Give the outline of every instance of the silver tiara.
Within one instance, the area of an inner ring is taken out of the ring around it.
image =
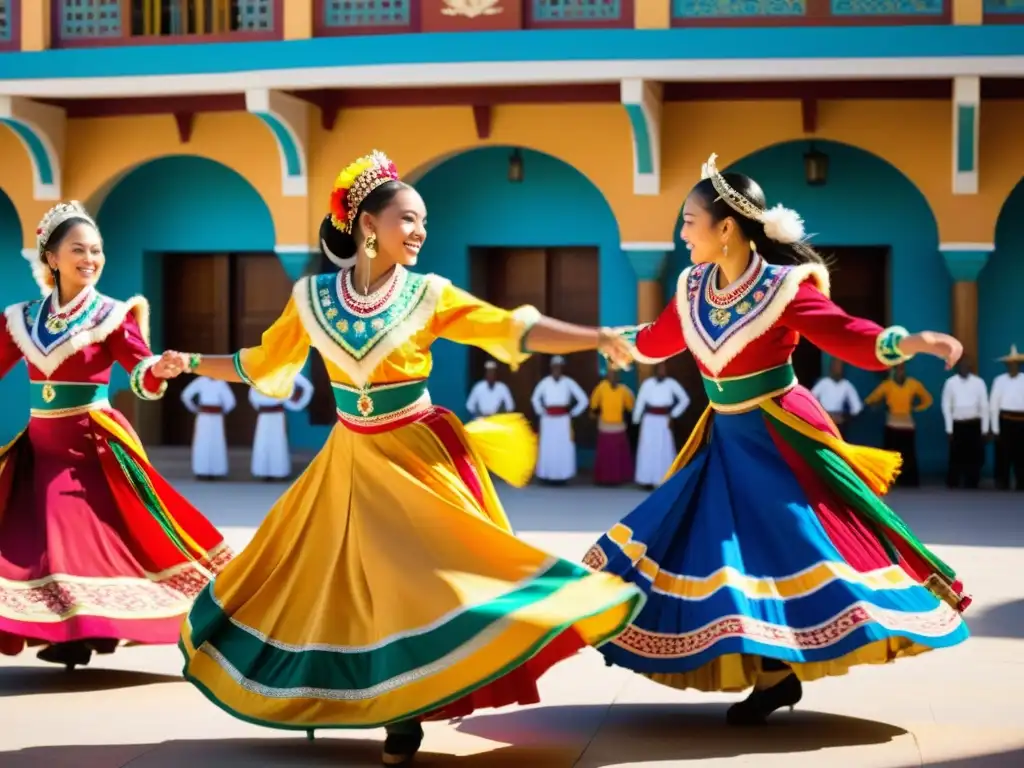
[[[36,232],[37,247],[41,255],[54,230],[63,223],[74,218],[84,219],[96,228],[96,223],[80,202],[76,201],[57,204],[46,213],[39,223]]]

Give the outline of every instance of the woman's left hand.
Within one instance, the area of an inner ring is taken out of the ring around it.
[[[907,337],[900,345],[901,349],[907,348],[913,354],[923,353],[932,355],[945,361],[947,370],[951,370],[956,365],[963,353],[963,345],[954,337],[945,333],[930,331],[924,331]]]
[[[633,360],[632,346],[621,335],[610,329],[604,328],[599,331],[598,351],[603,355],[617,368],[627,370],[631,367]]]

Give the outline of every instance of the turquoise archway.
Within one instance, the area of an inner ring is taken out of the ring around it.
[[[978,277],[978,301],[979,373],[989,384],[1004,368],[995,358],[1006,355],[1012,343],[1024,352],[1024,303],[1022,299],[1024,284],[1024,178],[1022,178],[1005,201],[996,225],[995,250]]]
[[[636,316],[636,278],[626,255],[621,251],[619,228],[613,212],[600,190],[576,168],[553,156],[526,149],[522,150],[523,180],[515,183],[508,180],[509,157],[513,147],[490,147],[465,151],[438,164],[425,173],[416,184],[428,207],[428,239],[420,260],[420,269],[438,272],[460,287],[469,288],[471,247],[543,248],[548,247],[596,246],[599,251],[599,307],[601,322],[608,325],[633,324]],[[463,414],[469,384],[466,348],[441,343],[435,347],[435,368],[431,388],[435,401]]]

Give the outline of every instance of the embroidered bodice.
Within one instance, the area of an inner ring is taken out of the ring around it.
[[[5,375],[19,359],[25,358],[31,380],[76,383],[108,383],[112,366],[116,362],[131,374],[130,386],[139,396],[148,398],[161,396],[167,384],[153,377],[149,369],[155,361],[148,344],[148,303],[140,296],[121,302],[88,288],[65,306],[60,306],[55,292],[42,298],[11,305],[4,310],[2,323],[4,333],[0,334],[0,375]]]
[[[295,376],[304,365],[310,346],[322,355],[332,382],[358,387],[368,385],[389,384],[428,378],[432,363],[429,346],[438,338],[479,346],[500,360],[516,366],[525,356],[519,349],[519,341],[538,313],[530,306],[511,312],[497,308],[451,285],[448,281],[434,274],[417,274],[397,266],[385,284],[368,296],[360,295],[353,287],[351,269],[299,279],[283,314],[263,336],[260,346],[238,351],[235,366],[243,380],[271,397],[287,397]]]
[[[829,299],[829,275],[823,264],[809,264],[796,266],[768,264],[756,253],[744,273],[729,286],[718,288],[718,265],[701,264],[685,269],[679,278],[676,297],[653,324],[623,331],[635,345],[638,362],[656,363],[689,348],[705,378],[725,378],[748,375],[786,364],[802,335],[828,353],[858,367],[880,371],[896,362],[889,349],[898,329],[884,329],[872,321],[850,316]]]

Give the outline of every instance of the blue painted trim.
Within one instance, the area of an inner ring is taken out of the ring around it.
[[[954,281],[959,282],[975,282],[978,276],[990,257],[992,251],[953,251],[947,250],[942,253],[948,269]]]
[[[626,250],[624,252],[634,271],[639,281],[656,281],[661,279],[667,260],[668,252],[659,250],[642,251],[638,250]]]
[[[303,170],[300,150],[290,130],[273,114],[262,112],[252,113],[263,121],[271,130],[285,159],[285,163],[288,177],[293,178],[303,177]]]
[[[888,27],[685,28],[662,30],[537,30],[477,33],[429,33],[346,37],[343,45],[335,38],[266,42],[86,48],[0,54],[0,80],[197,74],[319,67],[452,63],[628,60],[732,59],[739,50],[761,59],[828,58],[847,59],[1024,55],[1024,25],[907,25]]]
[[[957,105],[957,171],[962,174],[975,171],[975,144],[976,140],[975,123],[976,108],[972,105]]]
[[[624,104],[631,123],[636,159],[636,166],[635,171],[640,174],[652,174],[654,167],[652,149],[646,116],[640,104]]]
[[[31,157],[40,185],[52,185],[54,181],[54,170],[48,153],[42,141],[35,131],[25,124],[15,119],[7,118],[0,118],[1,122],[12,130],[26,145]]]

